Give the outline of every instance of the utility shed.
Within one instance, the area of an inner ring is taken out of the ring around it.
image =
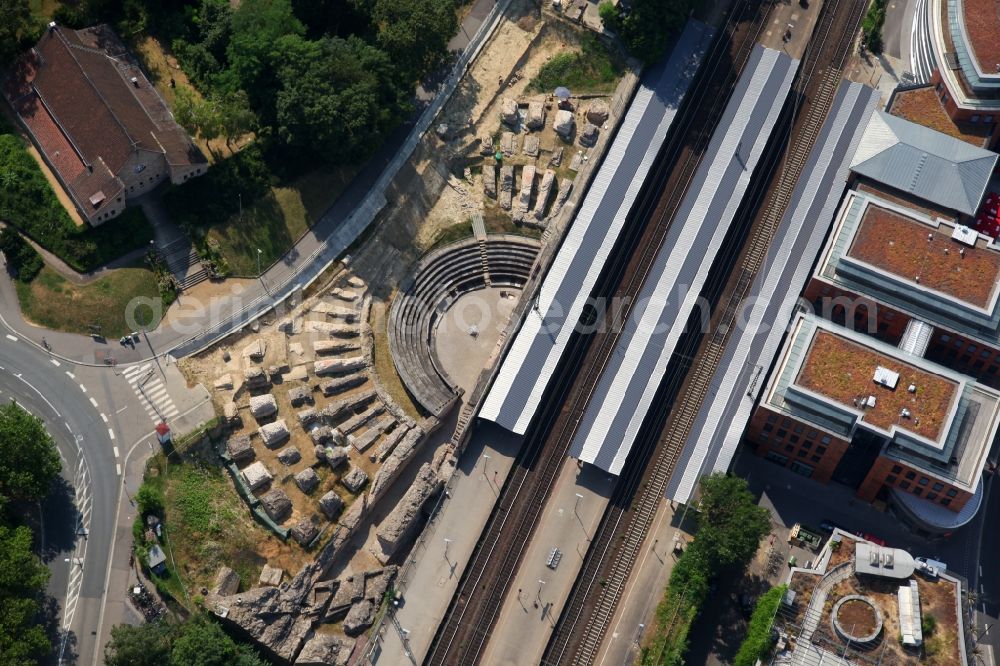
[[[915,580],[910,580],[908,585],[899,586],[897,594],[900,632],[903,645],[914,647],[922,645],[921,609],[918,585]]]

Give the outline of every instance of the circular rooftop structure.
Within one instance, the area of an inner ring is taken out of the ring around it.
[[[883,624],[881,613],[874,602],[867,597],[860,595],[848,595],[838,600],[833,607],[831,613],[831,621],[834,630],[837,635],[858,645],[865,645],[876,641],[882,632]]]

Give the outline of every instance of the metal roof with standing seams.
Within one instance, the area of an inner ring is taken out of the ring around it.
[[[752,307],[744,312],[737,330],[729,341],[707,391],[708,398],[699,411],[667,486],[667,498],[687,503],[703,472],[726,471],[751,415],[757,394],[765,387],[768,370],[780,346],[802,289],[822,248],[849,175],[849,164],[861,141],[866,126],[880,99],[878,91],[857,83],[843,82],[840,87],[773,239],[763,266],[756,276],[744,302]]]
[[[799,63],[783,53],[759,45],[754,48],[723,115],[637,297],[636,302],[585,411],[570,448],[570,455],[614,474],[620,473],[667,368],[668,362],[696,305],[714,260],[734,218],[784,104]],[[703,311],[706,322],[710,313]]]
[[[693,19],[686,26],[666,63],[648,70],[561,246],[540,287],[535,306],[527,313],[478,415],[519,434],[524,434],[537,409],[542,397],[621,230],[713,37],[714,29]]]

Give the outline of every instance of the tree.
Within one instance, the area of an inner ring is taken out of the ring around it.
[[[49,574],[47,569],[33,552],[31,531],[26,527],[13,528],[0,524],[0,650],[5,666],[27,666],[39,663],[51,647],[43,629],[38,620],[40,609],[40,597],[47,583]]]
[[[406,94],[390,61],[386,55],[355,37],[347,39],[328,38],[313,42],[293,36],[281,39],[281,49],[286,58],[280,72],[281,87],[276,98],[277,135],[286,147],[297,154],[305,153],[328,162],[342,163],[359,159],[371,151],[398,120],[398,112],[403,106],[400,98]]]
[[[163,622],[154,622],[138,626],[118,625],[111,629],[111,637],[105,648],[105,666],[160,666],[169,663],[171,643],[176,632],[176,628]]]
[[[229,66],[240,86],[249,93],[252,106],[257,109],[273,106],[269,99],[278,87],[276,77],[277,68],[284,57],[280,47],[281,38],[290,35],[302,37],[305,33],[305,26],[293,15],[290,0],[244,0],[232,14],[231,23],[232,34],[226,50]]]
[[[39,418],[32,415],[12,401],[0,408],[0,505],[11,499],[34,501],[43,498],[48,492],[51,485],[60,472],[61,464],[55,444]]]
[[[753,666],[758,659],[763,661],[773,646],[773,642],[771,638],[771,625],[787,586],[781,585],[770,590],[760,597],[757,602],[748,627],[747,634],[734,660],[734,666]]]
[[[669,35],[682,27],[694,5],[693,0],[635,0],[625,7],[623,2],[616,6],[604,2],[599,8],[599,13],[606,27],[620,36],[629,52],[634,56],[647,63],[655,62],[662,56],[667,45],[670,44]]]
[[[14,60],[22,50],[22,40],[29,36],[32,31],[33,23],[28,0],[0,0],[0,65],[6,65]]]
[[[39,253],[24,238],[14,227],[6,226],[0,233],[0,247],[10,266],[16,269],[18,280],[25,283],[31,282],[43,268],[43,261]],[[15,184],[19,177],[12,169],[4,172],[4,174],[12,174]],[[0,174],[0,180],[2,180],[3,174]],[[6,182],[4,186],[11,186]]]
[[[741,478],[718,473],[702,478],[700,486],[701,490],[698,539],[704,538],[717,566],[728,566],[749,561],[756,551],[762,538],[770,529],[770,517],[767,510],[757,506],[753,496],[748,489],[746,481]],[[703,528],[711,526],[709,530]]]
[[[372,19],[377,27],[378,34],[377,39],[379,45],[390,57],[393,62],[404,72],[411,83],[440,63],[447,51],[447,44],[458,29],[454,0],[375,0],[372,10]]]
[[[244,90],[238,90],[223,97],[218,102],[219,126],[220,134],[224,137],[227,147],[231,147],[231,142],[256,129],[257,125],[257,116],[250,108],[248,95]]]

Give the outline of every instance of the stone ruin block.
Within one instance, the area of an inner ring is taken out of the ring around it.
[[[375,554],[383,563],[392,556],[419,522],[421,511],[427,499],[439,489],[441,483],[429,464],[425,463],[420,469],[415,479],[404,496],[396,505],[387,517],[381,522],[376,530],[376,536],[381,552]]]
[[[340,483],[352,493],[358,494],[367,482],[368,478],[367,474],[360,467],[352,466],[349,472],[340,479]]]
[[[330,490],[319,499],[319,506],[324,515],[330,520],[334,520],[343,508],[344,502],[335,491]]]
[[[562,178],[560,182],[557,195],[553,206],[550,212],[550,216],[556,215],[568,199],[572,190],[573,184],[573,180],[568,178]]]
[[[496,169],[494,164],[487,164],[483,166],[482,174],[484,194],[491,199],[495,199],[497,195]]]
[[[232,427],[237,426],[241,424],[238,408],[235,402],[229,401],[223,405],[223,418],[226,425]]]
[[[511,165],[503,165],[500,172],[499,191],[499,202],[502,209],[507,210],[511,210],[514,184],[514,167]]]
[[[535,168],[533,165],[525,165],[522,170],[521,186],[518,195],[518,208],[522,213],[526,213],[529,209],[530,201],[534,186]]]
[[[338,288],[332,288],[329,293],[335,298],[343,301],[352,303],[356,301],[358,297],[358,292],[350,289]]]
[[[263,368],[257,366],[253,366],[244,370],[244,378],[247,389],[255,389],[264,387],[269,384],[269,380]]]
[[[355,371],[367,367],[367,359],[363,356],[319,360],[314,363],[314,371],[316,375],[321,375],[342,374]]]
[[[324,458],[328,465],[334,470],[349,460],[349,449],[342,446],[331,446],[325,448],[324,454]]]
[[[260,426],[259,431],[260,436],[265,445],[270,449],[288,439],[290,435],[287,425],[283,419],[279,419],[274,422]]]
[[[408,428],[400,425],[381,442],[375,450],[374,457],[378,462],[384,462],[391,454],[407,432]]]
[[[288,397],[293,407],[298,407],[306,403],[313,404],[314,401],[310,389],[304,386],[292,388],[288,393]]]
[[[261,462],[257,461],[248,466],[241,471],[243,479],[252,492],[269,484],[273,479],[272,475],[265,465]]]
[[[599,128],[596,126],[588,122],[584,126],[579,135],[579,144],[586,147],[590,147],[595,145],[597,141],[599,133]]]
[[[291,537],[302,546],[307,546],[318,536],[319,532],[317,527],[312,521],[307,518],[303,518],[296,523],[289,531]]]
[[[608,120],[610,113],[610,109],[606,101],[599,99],[592,101],[585,112],[586,119],[590,123],[597,126],[601,126]]]
[[[297,419],[302,427],[305,428],[316,422],[319,418],[319,414],[315,408],[308,408],[300,411],[296,414]]]
[[[266,586],[277,587],[280,585],[284,572],[280,567],[273,567],[265,562],[258,580],[260,586]]]
[[[517,135],[510,131],[501,133],[500,148],[503,154],[508,157],[516,155],[518,151],[518,145],[519,141]]]
[[[243,435],[228,437],[226,444],[227,452],[233,461],[238,464],[252,460],[256,456],[252,445],[250,435]]]
[[[531,157],[538,157],[540,150],[540,141],[538,135],[529,135],[524,139],[523,150],[524,154]]]
[[[320,480],[316,472],[311,466],[294,475],[294,481],[295,483],[301,491],[308,494],[319,484]]]
[[[377,395],[375,390],[369,389],[330,403],[321,410],[321,416],[327,419],[337,419],[346,416],[351,412],[359,408],[376,399]]]
[[[361,347],[359,343],[355,342],[346,342],[339,340],[315,340],[313,343],[313,351],[317,354],[337,354],[358,351]]]
[[[320,300],[310,307],[310,311],[320,314],[324,314],[329,317],[336,319],[340,319],[348,323],[356,322],[359,316],[357,311],[353,308],[346,307]]]
[[[355,647],[356,640],[334,635],[322,634],[313,634],[302,648],[294,663],[297,666],[343,666],[348,664]]]
[[[540,220],[544,217],[546,208],[551,197],[553,184],[555,180],[555,172],[548,168],[544,173],[541,181],[533,212],[535,219]]]
[[[373,406],[360,414],[356,414],[339,426],[339,428],[343,433],[348,434],[352,433],[364,426],[377,416],[383,413],[386,408],[380,403]]]
[[[260,499],[261,504],[268,516],[274,521],[280,524],[286,520],[292,513],[292,504],[287,494],[282,488],[274,488],[263,495]]]
[[[289,466],[296,464],[301,460],[301,455],[298,449],[294,446],[288,446],[277,454],[277,458],[280,463],[284,465]]]
[[[258,420],[269,417],[277,413],[278,407],[275,399],[273,395],[269,393],[250,397],[249,403],[249,407],[252,415]]]
[[[504,97],[501,101],[501,105],[499,115],[500,121],[505,124],[515,128],[519,121],[518,107],[515,99],[507,97]]]
[[[338,394],[342,392],[361,385],[367,381],[367,375],[364,373],[357,373],[328,380],[320,385],[321,390],[326,397]]]
[[[322,445],[332,441],[332,430],[329,426],[319,425],[313,425],[308,431],[311,439],[315,445]]]
[[[544,128],[545,120],[545,105],[543,100],[537,99],[528,102],[527,111],[525,119],[525,125],[528,129],[535,130],[540,130]]]
[[[342,626],[345,634],[349,636],[357,636],[367,629],[373,623],[377,608],[371,600],[363,599],[353,605],[344,620]]]
[[[564,152],[564,148],[560,146],[552,152],[549,160],[548,167],[551,168],[555,168],[560,166],[562,161]]]
[[[556,112],[553,124],[553,128],[555,132],[565,139],[568,139],[573,133],[575,125],[575,121],[573,112],[563,109]]]
[[[241,355],[254,361],[261,362],[264,358],[267,346],[265,341],[261,338],[257,338],[243,348]]]
[[[324,321],[307,321],[305,324],[305,332],[312,333],[326,334],[332,337],[349,338],[357,336],[360,328],[356,325],[339,323]]]
[[[230,373],[226,373],[217,378],[214,383],[213,386],[215,390],[230,390],[234,387],[232,375]]]
[[[238,591],[240,580],[240,576],[232,569],[226,566],[222,566],[217,573],[211,592],[213,595],[226,596],[234,594]]]
[[[480,136],[480,154],[484,156],[495,154],[494,153],[493,137],[487,133]]]

